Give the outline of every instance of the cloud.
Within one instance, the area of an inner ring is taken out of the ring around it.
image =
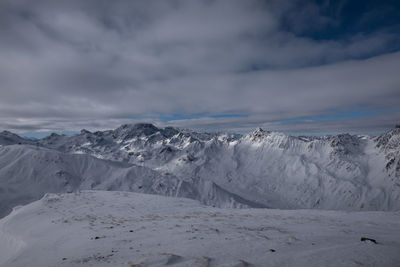
[[[203,121],[216,114],[244,114],[248,117],[210,118],[224,125],[221,129],[239,129],[244,124],[251,128],[259,124],[299,117],[323,115],[333,111],[357,109],[394,110],[400,99],[400,79],[397,73],[400,57],[395,45],[400,40],[400,35],[385,28],[367,33],[360,30],[341,38],[313,38],[312,34],[341,25],[341,11],[346,1],[335,7],[334,15],[326,15],[327,3],[318,6],[312,1],[300,6],[298,1],[240,1],[236,0],[172,1],[47,1],[7,0],[0,3],[0,32],[2,39],[0,46],[0,128],[20,131],[49,130],[78,130],[82,128],[111,128],[122,122],[148,120],[164,125],[162,118],[174,113],[187,116],[205,113]],[[183,127],[192,125],[191,119],[173,123]],[[392,116],[393,123],[399,117]],[[218,129],[215,125],[209,128]]]

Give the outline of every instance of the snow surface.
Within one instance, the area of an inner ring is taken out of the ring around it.
[[[60,194],[47,194],[40,200],[16,209],[9,215],[0,221],[0,266],[180,266],[336,266],[400,266],[400,212],[358,212],[307,210],[249,209],[214,208],[202,205],[194,200],[124,192],[83,191],[78,193]],[[360,240],[364,237],[374,239],[377,243]]]

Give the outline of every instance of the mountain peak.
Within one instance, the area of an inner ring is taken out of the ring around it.
[[[257,127],[255,130],[247,135],[251,140],[256,141],[260,141],[264,139],[270,132],[268,131],[263,130],[261,127]]]
[[[376,138],[377,142],[377,147],[385,147],[390,149],[394,149],[399,147],[400,145],[400,125],[396,125],[395,128],[392,129],[385,133],[381,135]]]
[[[82,129],[80,132],[80,134],[91,134],[91,132],[85,129]]]
[[[150,123],[136,123],[134,124],[124,124],[117,128],[117,130],[120,129],[147,129],[145,128],[154,129],[158,129],[157,127]]]
[[[29,140],[22,137],[14,133],[5,130],[5,131],[0,132],[0,145],[6,145],[28,143],[32,143],[32,140]]]
[[[149,136],[160,130],[157,127],[150,123],[138,123],[136,124],[124,124],[114,130],[114,133],[118,136],[125,138],[130,138],[136,136],[140,136],[142,135]]]
[[[9,131],[5,130],[0,133],[3,135],[10,136],[14,136],[17,135]]]
[[[264,136],[270,132],[268,131],[266,131],[261,128],[262,127],[258,127],[250,134],[254,137],[260,137]]]
[[[252,135],[263,135],[267,132],[260,127],[257,127],[252,133]]]

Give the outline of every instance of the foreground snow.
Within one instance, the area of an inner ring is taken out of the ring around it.
[[[15,209],[10,215],[0,220],[0,266],[165,266],[299,266],[400,266],[400,212],[353,212],[310,210],[232,209],[221,209],[204,206],[193,200],[124,192],[84,191],[80,193],[60,194],[48,194],[40,200],[23,207]],[[375,239],[377,244],[370,241],[361,241],[362,237]]]

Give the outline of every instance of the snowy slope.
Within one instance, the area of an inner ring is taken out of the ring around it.
[[[387,266],[393,267],[400,266],[400,212],[356,212],[305,210],[235,209],[222,209],[203,206],[193,200],[123,192],[84,191],[80,193],[62,194],[49,194],[40,200],[15,210],[0,222],[0,266],[14,267],[25,266],[236,266]],[[370,241],[360,241],[364,237],[374,239],[377,243]]]
[[[259,129],[247,135],[198,133],[169,127],[158,128],[150,124],[123,125],[115,130],[92,132],[83,130],[78,134],[70,136],[54,134],[32,145],[4,145],[0,150],[0,188],[3,213],[5,205],[9,208],[16,204],[22,204],[40,197],[46,192],[66,192],[81,189],[123,190],[193,198],[207,204],[222,207],[266,207],[286,209],[309,208],[347,210],[400,210],[400,129],[396,128],[378,137],[354,136],[346,134],[322,137],[295,137]],[[22,187],[32,187],[35,194],[23,191]],[[69,164],[61,164],[56,158],[61,158]],[[13,201],[14,196],[23,201]]]
[[[209,160],[197,170],[199,177],[215,177],[215,181],[222,186],[240,195],[247,195],[250,200],[259,202],[271,207],[286,208],[313,208],[355,210],[395,210],[400,208],[400,176],[392,176],[385,170],[385,152],[375,148],[374,140],[360,138],[348,135],[341,135],[319,139],[307,140],[278,133],[262,132],[256,132],[226,145],[219,145],[219,156]],[[211,146],[209,150],[214,150],[215,146]]]
[[[85,154],[69,154],[36,146],[24,145],[12,145],[0,147],[0,217],[6,215],[14,206],[28,203],[42,197],[45,193],[68,192],[84,189],[132,191],[170,196],[188,197],[200,200],[207,204],[231,207],[242,207],[253,204],[225,191],[209,181],[199,181],[191,183],[181,180],[171,174],[165,174],[146,167],[136,165],[125,162],[119,162],[99,159]]]

